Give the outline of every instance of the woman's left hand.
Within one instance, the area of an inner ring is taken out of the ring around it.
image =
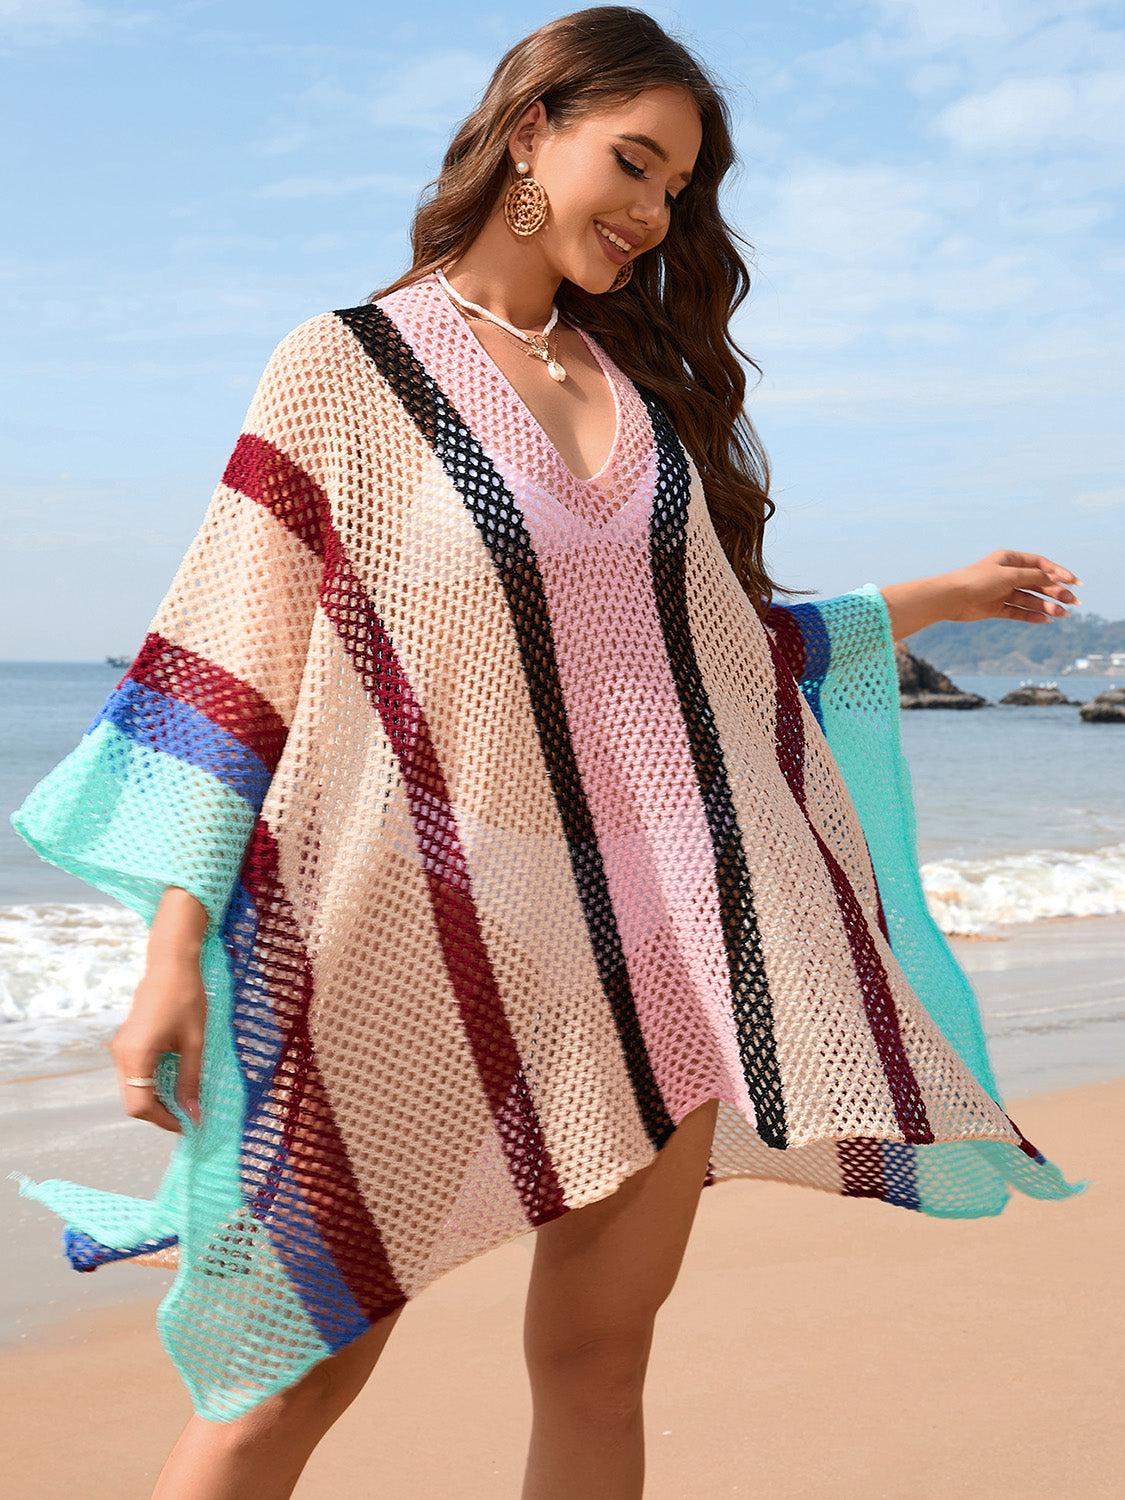
[[[1038,622],[1068,614],[1064,605],[1055,601],[1077,604],[1081,602],[1065,584],[1081,582],[1073,572],[1041,555],[999,548],[976,562],[944,575],[948,582],[948,611],[944,618],[966,621],[992,617]]]
[[[1072,571],[1042,555],[1008,549],[997,549],[974,563],[947,573],[882,587],[896,641],[939,620],[971,621],[992,617],[1038,623],[1069,613],[1064,605],[1082,602],[1066,585],[1081,582]]]

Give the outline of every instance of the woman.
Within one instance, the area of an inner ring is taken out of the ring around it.
[[[901,756],[892,641],[936,620],[1002,617],[1040,624],[1075,602],[1073,572],[1036,554],[1005,550],[946,574],[784,607],[762,561],[763,527],[773,508],[727,323],[748,282],[716,200],[733,155],[724,103],[698,62],[642,12],[605,6],[552,21],[511,49],[447,152],[436,194],[415,217],[411,271],[363,305],[308,318],[274,350],[208,514],[136,658],[78,747],[27,799],[12,821],[41,854],[131,904],[150,924],[148,969],[112,1046],[125,1112],[182,1135],[155,1200],[53,1182],[23,1186],[67,1217],[67,1253],[82,1270],[118,1259],[179,1266],[158,1325],[196,1406],[156,1485],[159,1500],[288,1496],[315,1444],[363,1386],[407,1300],[447,1270],[533,1227],[537,1232],[524,1338],[535,1408],[523,1499],[642,1494],[642,1389],[657,1311],[672,1289],[703,1185],[734,1177],[769,1177],[954,1218],[1000,1212],[1010,1188],[1059,1199],[1076,1191],[1002,1111],[969,985],[923,909]]]

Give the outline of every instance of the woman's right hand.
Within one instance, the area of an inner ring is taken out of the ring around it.
[[[146,971],[135,992],[131,1010],[109,1043],[125,1113],[182,1134],[181,1122],[160,1101],[153,1087],[125,1083],[128,1076],[152,1077],[160,1054],[168,1050],[180,1055],[175,1099],[196,1124],[200,1123],[198,1099],[206,1010],[206,997],[198,953],[154,954],[150,952]]]

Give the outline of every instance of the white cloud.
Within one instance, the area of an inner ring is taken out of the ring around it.
[[[371,125],[384,128],[427,129],[446,136],[450,131],[451,121],[468,114],[488,80],[497,60],[487,55],[458,49],[424,54],[408,58],[373,84],[368,105],[368,118]]]
[[[878,162],[844,165],[810,160],[798,161],[773,181],[773,211],[766,216],[770,247],[849,264],[892,261],[936,233],[946,212],[970,206],[972,193],[951,180],[937,181]]]
[[[850,166],[805,161],[756,191],[751,239],[757,248],[759,268],[767,290],[779,300],[783,347],[805,353],[847,348],[860,359],[879,361],[887,345],[906,343],[913,339],[935,346],[951,345],[964,335],[966,321],[1034,305],[1042,290],[1044,250],[989,239],[987,219],[982,222],[983,187],[967,173],[899,167],[878,163]],[[752,314],[759,339],[762,333],[761,288]]]
[[[451,124],[471,111],[494,66],[494,60],[481,53],[452,50],[412,54],[371,72],[369,84],[362,89],[339,84],[330,78],[318,78],[286,100],[285,112],[254,149],[261,155],[275,155],[345,134],[353,137],[358,133],[370,140],[371,153],[379,152],[379,131],[420,131],[445,137],[450,132]]]
[[[432,149],[433,139],[448,136],[452,123],[471,112],[493,66],[492,58],[465,51],[415,53],[387,66],[384,58],[370,71],[370,81],[362,90],[321,76],[284,99],[283,108],[248,148],[251,154],[268,159],[302,152],[338,156],[344,148],[368,156],[376,170],[371,179],[382,175],[389,181],[401,174],[379,172],[380,160],[403,160],[403,151],[393,144],[395,131],[424,136],[412,160]],[[298,179],[297,196],[315,196]],[[421,185],[416,171],[412,177],[412,197]],[[353,68],[348,68],[347,77],[364,76]],[[279,196],[290,196],[288,187]]]
[[[920,100],[936,99],[958,92],[981,92],[1005,79],[1031,75],[1116,68],[1125,65],[1125,31],[1102,21],[1111,8],[1101,0],[1069,0],[1064,8],[1052,0],[896,0],[872,0],[858,9],[869,22],[825,47],[809,49],[765,75],[764,89],[773,92],[789,89],[799,96],[812,83],[855,91],[874,88],[887,80],[910,87]]]
[[[95,35],[101,36],[111,31],[130,31],[156,24],[160,18],[153,12],[143,10],[123,11],[92,4],[87,0],[0,0],[0,44],[29,47],[65,43]]]
[[[1057,0],[872,0],[870,8],[880,27],[892,36],[899,50],[919,57],[943,54],[980,54],[986,49],[1008,62],[1007,55],[995,51],[1001,43],[1005,48],[1035,46],[1047,35],[1068,30],[1076,37],[1100,32],[1099,16],[1111,9],[1106,0],[1067,0],[1064,6]]]
[[[1071,77],[1060,75],[1006,79],[988,91],[961,99],[938,114],[934,129],[961,148],[974,151],[1037,151],[1047,146],[1125,144],[1125,68]]]
[[[898,29],[916,51],[937,52],[975,42],[1004,42],[1023,34],[1057,14],[1057,4],[1047,0],[875,0],[873,8],[883,23]],[[1078,0],[1074,0],[1076,10],[1080,7]]]

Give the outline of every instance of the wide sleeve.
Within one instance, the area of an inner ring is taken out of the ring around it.
[[[273,350],[254,393],[232,451],[196,532],[128,668],[93,716],[79,743],[30,790],[10,817],[11,825],[39,856],[121,901],[151,925],[163,891],[172,884],[186,889],[207,908],[209,930],[222,920],[249,840],[287,739],[302,682],[323,569],[326,516],[323,405],[329,397],[323,377],[318,318],[293,328]]]
[[[902,750],[899,688],[891,621],[884,597],[877,585],[869,582],[852,591],[825,599],[769,607],[763,624],[792,671],[840,769],[864,831],[894,955],[941,1031],[992,1098],[1000,1099],[986,1043],[979,1004],[971,983],[926,904],[918,853],[916,809],[908,764]]]
[[[789,605],[773,604],[766,614],[765,625],[794,674],[803,693],[819,720],[824,707],[846,714],[885,713],[899,706],[898,676],[889,613],[881,590],[870,582],[841,595]]]

